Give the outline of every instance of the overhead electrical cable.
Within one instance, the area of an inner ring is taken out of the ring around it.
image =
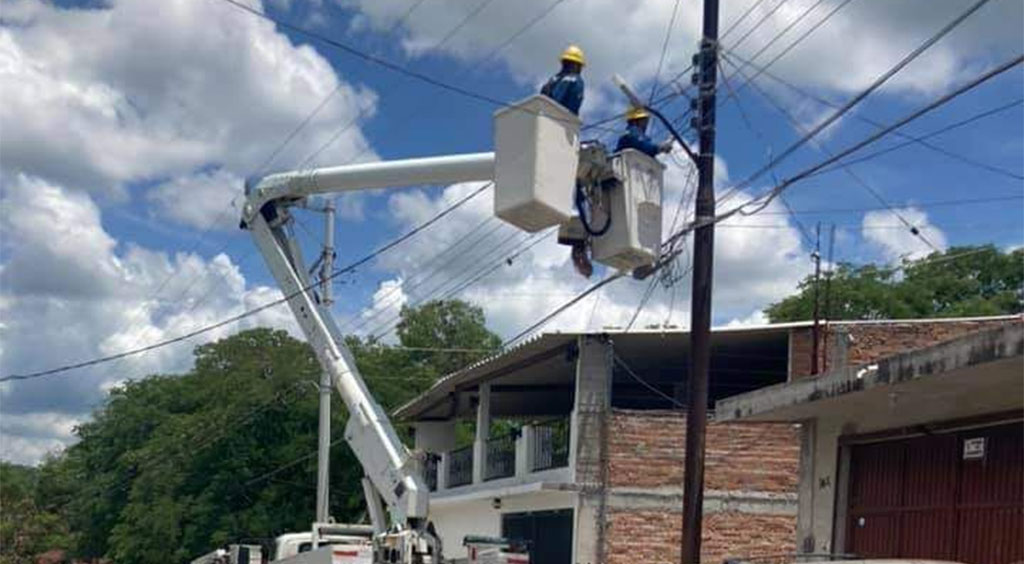
[[[960,152],[948,150],[926,141],[924,137],[918,137],[902,132],[895,132],[894,135],[918,144],[943,155],[976,167],[993,172],[1019,180],[1024,179],[1024,177],[1018,173],[990,165],[968,157]],[[773,73],[767,71],[767,67],[760,66],[750,62],[734,52],[725,49],[725,54],[738,61],[754,68],[757,72],[751,77],[751,81],[755,81],[759,76],[763,75],[799,94],[822,105],[836,109],[841,105],[817,95]],[[854,112],[852,118],[877,128],[883,128],[886,124]],[[736,89],[740,92],[748,83],[743,83]]]
[[[657,68],[653,78],[651,92],[649,97],[648,104],[653,103],[658,87],[658,81],[665,59],[672,34],[680,2],[680,0],[675,0],[671,16],[668,23]]]
[[[911,233],[933,250],[938,251],[939,249],[915,224],[907,219],[905,215],[888,203],[878,190],[873,187],[864,179],[840,161],[840,165],[843,170],[855,183],[866,191],[891,213],[899,219]],[[747,81],[757,92],[783,115],[794,129],[805,135],[809,132],[788,110],[755,83]],[[813,140],[812,144],[826,156],[832,156],[831,152],[824,144],[817,140]],[[723,59],[736,68],[736,72],[745,77],[744,70],[723,54]]]
[[[220,321],[174,337],[117,353],[39,371],[0,376],[0,382],[26,380],[87,367],[143,353],[187,340],[285,303],[293,297],[320,286],[321,280],[315,280],[307,287],[301,288],[291,294]],[[367,255],[332,273],[327,279],[333,279],[368,263],[378,256],[398,246],[437,222],[489,188],[491,184],[485,184],[399,237],[378,248]]]
[[[728,199],[729,195],[748,186],[765,174],[780,162],[792,154],[835,122],[884,84],[960,24],[991,0],[979,0],[943,27],[881,75],[876,78],[872,83],[837,109],[829,116],[810,129],[807,133],[788,147],[770,163],[757,170],[742,181],[731,187],[728,194],[722,198]]]

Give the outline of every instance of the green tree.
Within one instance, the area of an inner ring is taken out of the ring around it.
[[[414,361],[425,364],[439,376],[454,372],[486,356],[500,347],[501,339],[486,328],[484,314],[481,308],[459,300],[435,300],[415,308],[403,307],[401,320],[397,327],[397,333],[402,347],[448,349],[435,351],[413,351],[411,357]]]
[[[834,319],[929,318],[980,315],[1013,314],[1024,311],[1024,249],[1004,253],[991,245],[968,247],[954,247],[917,261],[906,260],[897,268],[872,265],[855,266],[844,262],[838,265],[829,284],[822,278],[818,286],[822,317]],[[815,285],[813,275],[801,281],[797,293],[769,306],[765,311],[771,322],[806,320],[813,317]],[[825,312],[826,288],[829,294],[829,311]]]
[[[27,564],[35,561],[35,556],[52,549],[70,549],[73,542],[69,529],[63,517],[55,508],[47,506],[41,501],[39,493],[39,471],[35,468],[0,462],[0,564]]]
[[[194,368],[182,375],[156,375],[116,387],[90,420],[75,430],[79,441],[38,468],[38,497],[55,508],[74,534],[60,542],[74,545],[73,555],[86,558],[108,558],[126,564],[188,560],[228,542],[271,538],[285,532],[307,530],[314,516],[319,366],[309,346],[280,331],[256,328],[195,348]],[[449,357],[392,347],[378,341],[350,337],[345,339],[372,394],[389,411],[426,389],[451,366]],[[420,309],[406,308],[402,320],[418,335],[434,335],[459,348],[458,334],[475,340],[468,347],[475,348],[498,340],[484,328],[480,309],[441,302],[431,306],[438,314],[422,315]],[[361,487],[362,469],[343,441],[338,441],[331,460],[331,509],[339,521],[358,521],[365,515]],[[342,402],[335,396],[332,423],[333,437],[341,439],[347,415]],[[437,346],[427,337],[417,337],[416,346]],[[52,541],[32,533],[41,547]],[[430,327],[429,320],[448,324],[440,329]]]

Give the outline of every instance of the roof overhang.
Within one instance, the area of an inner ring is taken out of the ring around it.
[[[474,392],[481,383],[490,382],[505,389],[516,389],[524,393],[532,388],[540,396],[553,386],[567,386],[572,384],[574,372],[574,351],[581,336],[601,336],[610,339],[617,350],[626,358],[647,358],[658,361],[658,355],[688,355],[689,345],[688,332],[679,329],[625,331],[610,329],[602,332],[545,333],[528,340],[517,346],[484,359],[437,381],[427,391],[394,411],[395,418],[401,420],[413,420],[447,419],[466,406],[459,403],[464,392]],[[714,329],[712,336],[712,346],[740,346],[769,339],[784,339],[794,327],[810,327],[810,321],[772,325],[723,327]],[[534,400],[519,398],[532,404]],[[492,405],[492,412],[499,406]]]
[[[1024,324],[1014,324],[972,334],[933,346],[893,356],[869,365],[835,370],[822,376],[777,385],[727,398],[716,403],[716,418],[720,420],[767,421],[795,422],[819,418],[874,419],[863,427],[884,427],[887,421],[893,423],[911,418],[923,419],[938,417],[955,409],[961,413],[1010,411],[1024,409]]]

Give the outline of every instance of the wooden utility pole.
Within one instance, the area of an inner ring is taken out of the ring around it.
[[[697,225],[694,235],[694,245],[690,337],[689,405],[687,409],[683,504],[683,528],[681,554],[681,564],[698,564],[700,560],[703,507],[704,466],[710,358],[711,314],[713,267],[715,202],[714,187],[715,122],[718,43],[718,0],[704,0],[703,35],[695,67],[699,92],[697,121],[699,130],[698,185],[695,210]]]

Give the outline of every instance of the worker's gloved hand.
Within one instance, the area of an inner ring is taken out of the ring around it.
[[[673,139],[669,139],[659,144],[659,152],[664,153],[671,153],[673,146]]]

